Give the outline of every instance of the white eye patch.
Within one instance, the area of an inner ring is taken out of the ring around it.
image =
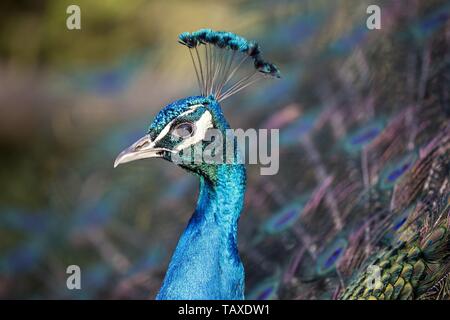
[[[178,152],[205,139],[206,135],[208,129],[213,128],[212,117],[209,111],[205,111],[199,119],[195,123],[196,129],[193,135],[189,137],[184,140],[174,148],[174,152]]]
[[[194,134],[184,140],[173,149],[172,152],[178,152],[182,150],[203,140],[206,136],[207,131],[209,128],[213,128],[212,117],[211,113],[209,111],[205,111],[198,120],[194,123],[196,128]],[[152,143],[155,144],[166,136],[170,131],[174,122],[177,120],[175,118],[164,127]],[[187,111],[180,114],[177,118],[185,116],[195,111],[199,107],[204,106],[201,104],[191,106]]]
[[[167,135],[176,119],[174,119],[168,123],[161,131],[158,135],[153,141],[153,144],[156,144],[158,142]],[[199,107],[204,106],[201,104],[196,105],[190,106],[188,110],[180,114],[178,117],[181,117],[189,114],[193,112]]]

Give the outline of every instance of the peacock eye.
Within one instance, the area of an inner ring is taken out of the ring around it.
[[[195,128],[193,123],[188,122],[184,122],[177,125],[173,130],[172,134],[176,136],[176,137],[183,138],[183,139],[191,136],[194,132]]]

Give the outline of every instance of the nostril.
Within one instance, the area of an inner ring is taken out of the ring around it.
[[[145,141],[139,144],[135,147],[135,151],[138,151],[145,147],[149,145],[149,141]]]

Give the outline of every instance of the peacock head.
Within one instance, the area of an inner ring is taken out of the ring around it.
[[[262,59],[259,45],[255,42],[249,41],[233,33],[208,29],[203,29],[190,33],[182,33],[179,37],[179,42],[188,48],[200,89],[202,95],[189,97],[175,101],[165,107],[158,113],[145,136],[120,153],[115,162],[114,166],[139,159],[150,158],[162,158],[178,164],[188,170],[213,180],[219,166],[239,163],[238,154],[236,148],[229,149],[226,145],[230,142],[229,126],[222,112],[219,103],[253,83],[264,78],[279,78],[278,68],[273,64]],[[215,148],[207,148],[213,144]]]
[[[221,162],[207,161],[204,156],[207,149],[218,136],[222,137],[226,136],[229,126],[223,114],[219,104],[213,96],[206,97],[202,96],[191,96],[174,102],[163,108],[156,116],[145,135],[120,153],[114,162],[114,167],[124,163],[147,158],[161,158],[173,162],[190,171],[211,178],[215,167]],[[215,148],[219,150],[225,149]]]

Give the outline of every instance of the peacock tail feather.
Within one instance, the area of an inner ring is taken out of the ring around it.
[[[449,127],[447,126],[421,151],[419,158],[411,165],[411,160],[398,162],[386,178],[395,177],[405,171],[404,167],[411,168],[394,187],[391,203],[390,215],[399,217],[390,226],[390,231],[382,233],[389,243],[389,247],[369,256],[367,265],[358,272],[355,277],[347,287],[343,288],[342,299],[424,299],[428,298],[443,299],[449,299],[450,246],[449,219],[450,202],[448,181],[450,169],[450,150]]]

